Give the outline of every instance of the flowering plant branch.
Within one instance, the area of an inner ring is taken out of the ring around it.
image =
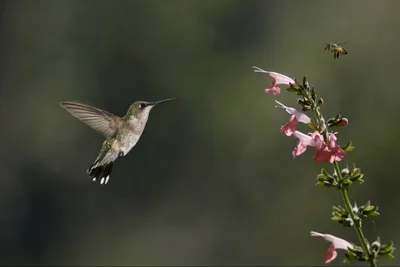
[[[339,114],[336,116],[327,120],[322,116],[321,107],[324,102],[322,98],[317,98],[316,92],[305,77],[300,85],[298,81],[279,73],[266,71],[254,66],[255,72],[267,74],[272,77],[273,81],[271,86],[264,91],[268,94],[276,95],[280,94],[280,89],[277,85],[284,85],[289,86],[286,91],[294,93],[298,96],[297,103],[302,107],[300,111],[276,101],[278,107],[286,110],[291,116],[288,122],[282,126],[280,132],[288,136],[293,136],[297,138],[298,142],[292,153],[294,158],[300,155],[306,151],[308,147],[314,147],[314,153],[313,158],[316,163],[321,162],[330,162],[333,167],[332,174],[323,167],[317,177],[317,186],[332,188],[339,190],[345,206],[334,206],[331,219],[346,227],[353,227],[357,234],[361,247],[340,238],[327,234],[322,234],[314,231],[310,232],[311,236],[321,237],[330,242],[331,246],[326,252],[324,256],[324,262],[328,263],[334,260],[337,256],[336,248],[346,250],[344,263],[355,261],[369,262],[370,266],[377,266],[377,260],[378,256],[385,256],[389,258],[394,258],[393,253],[395,249],[392,240],[382,245],[379,236],[371,245],[365,236],[362,229],[362,220],[370,216],[379,216],[378,206],[371,205],[370,201],[359,207],[355,204],[353,207],[350,202],[349,191],[350,187],[355,183],[360,184],[364,182],[363,178],[364,174],[354,164],[351,167],[347,166],[341,169],[339,163],[345,156],[349,152],[355,148],[350,141],[342,147],[337,144],[337,133],[331,129],[341,127],[348,125],[348,120]],[[296,130],[299,122],[305,124],[311,128],[313,132],[306,134]],[[309,111],[314,113],[315,120],[313,120],[304,113]]]

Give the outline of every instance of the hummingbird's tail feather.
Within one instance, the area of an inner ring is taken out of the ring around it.
[[[100,179],[100,184],[107,184],[108,181],[110,177],[110,175],[112,171],[114,162],[110,162],[103,165],[99,165],[98,161],[97,163],[94,163],[87,171],[89,175],[89,177],[93,179],[93,181],[97,181],[95,180]]]
[[[87,171],[88,174],[90,178],[94,181],[95,181],[100,178],[100,184],[107,184],[111,174],[115,160],[117,160],[119,156],[118,151],[113,150],[106,147],[103,147],[98,157],[95,161]]]

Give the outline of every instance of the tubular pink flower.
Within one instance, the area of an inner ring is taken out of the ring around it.
[[[294,158],[305,152],[308,146],[314,147],[314,153],[313,158],[316,163],[321,162],[325,162],[330,161],[332,164],[334,160],[339,161],[343,159],[346,153],[342,148],[336,144],[336,137],[333,133],[329,135],[329,144],[327,145],[324,141],[323,136],[317,131],[310,134],[312,135],[307,135],[298,131],[294,131],[292,135],[299,139],[297,144],[292,153]]]
[[[341,161],[344,157],[346,153],[336,142],[337,138],[334,134],[331,134],[329,137],[329,142],[328,146],[330,151],[330,160],[329,158],[330,163],[332,163],[336,160],[337,161]]]
[[[294,131],[293,134],[297,139],[298,137],[298,142],[292,153],[294,159],[297,155],[298,156],[305,152],[307,148],[307,146],[315,146],[311,136],[305,134],[298,131]]]
[[[311,119],[305,114],[291,107],[288,107],[279,102],[275,100],[275,101],[278,105],[275,107],[279,107],[284,109],[290,114],[295,116],[297,120],[297,121],[301,122],[305,124],[307,124],[311,122]]]
[[[314,153],[313,158],[316,163],[320,161],[323,162],[325,162],[329,160],[330,156],[330,154],[327,148],[327,146],[321,134],[317,131],[314,131],[311,136],[313,140],[315,145],[315,149]]]
[[[273,78],[273,79],[272,83],[270,87],[265,89],[264,91],[268,94],[270,94],[275,95],[280,94],[280,89],[277,85],[283,84],[285,85],[289,85],[290,83],[294,84],[296,82],[292,79],[291,78],[279,73],[267,71],[261,69],[257,67],[253,67],[255,70],[255,72],[264,73],[268,74],[269,76]]]
[[[288,107],[277,101],[275,101],[278,105],[275,107],[279,107],[285,109],[288,113],[292,115],[287,123],[283,126],[282,126],[280,131],[281,133],[285,133],[287,136],[291,136],[296,129],[298,122],[301,122],[307,124],[311,122],[311,120],[308,116],[301,112],[296,110],[296,109],[289,107]]]
[[[307,145],[306,145],[299,140],[296,146],[293,150],[292,153],[294,159],[295,157],[300,155],[306,151],[307,147]]]
[[[311,230],[310,235],[316,237],[321,237],[331,243],[331,245],[326,252],[323,259],[325,264],[329,263],[334,260],[337,256],[337,254],[336,249],[340,249],[348,251],[347,250],[347,248],[350,247],[352,248],[353,246],[352,244],[345,240],[328,234],[323,234],[316,232],[312,231]]]
[[[296,115],[292,115],[289,120],[285,125],[281,127],[280,131],[281,133],[285,133],[287,136],[291,136],[296,129],[297,123],[298,125],[298,121],[295,116]]]
[[[292,134],[297,138],[298,138],[301,143],[307,146],[315,146],[315,143],[311,136],[298,131],[296,131]]]

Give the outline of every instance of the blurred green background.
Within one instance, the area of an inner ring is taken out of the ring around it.
[[[294,78],[307,77],[325,101],[323,111],[326,116],[334,116],[339,112],[349,119],[349,126],[340,130],[339,142],[343,144],[351,139],[357,148],[344,159],[347,164],[357,163],[365,173],[365,185],[352,187],[351,199],[361,204],[368,200],[380,206],[381,216],[364,222],[365,234],[373,241],[378,235],[383,240],[400,240],[399,222],[399,148],[399,78],[400,1],[251,1],[149,0],[145,1],[63,0],[15,1],[0,1],[1,24],[0,97],[2,134],[0,156],[0,264],[119,265],[322,265],[322,257],[329,245],[326,241],[308,236],[311,230],[333,234],[358,244],[354,229],[344,228],[330,220],[332,205],[341,204],[340,193],[332,189],[320,189],[315,186],[315,176],[325,164],[313,164],[311,150],[293,161],[291,152],[297,141],[278,132],[289,117],[287,113],[274,107],[275,98],[287,105],[295,105],[296,97],[284,91],[278,97],[267,95],[262,91],[272,82],[268,76],[252,72],[252,66],[283,73]],[[137,145],[123,160],[119,161],[107,186],[92,182],[85,172],[97,155],[103,138],[58,106],[61,100],[77,100],[123,116],[132,101],[155,100],[178,96],[178,101],[158,106],[152,112],[143,136]],[[326,42],[344,42],[349,54],[334,61],[332,54],[323,51]],[[383,260],[380,265],[400,265],[400,259]],[[344,255],[341,251],[335,265],[340,265]]]

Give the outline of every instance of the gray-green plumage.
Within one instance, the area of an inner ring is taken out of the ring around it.
[[[157,104],[177,99],[172,98],[154,102],[138,101],[130,106],[125,116],[122,118],[106,111],[81,103],[69,101],[60,102],[61,107],[65,108],[71,115],[77,118],[95,130],[103,135],[106,139],[103,143],[99,154],[95,161],[87,171],[90,177],[95,181],[100,178],[100,184],[107,184],[112,171],[114,162],[119,158],[123,157],[135,146],[143,132],[150,112],[153,107]]]

